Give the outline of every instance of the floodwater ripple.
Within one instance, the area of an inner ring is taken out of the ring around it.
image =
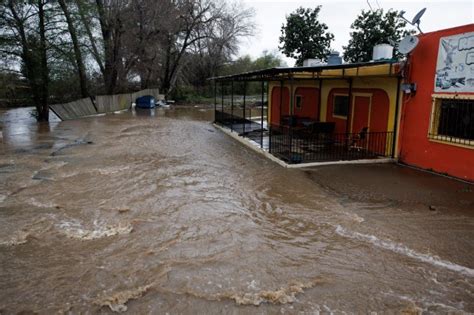
[[[474,266],[458,262],[468,260],[473,254],[456,255],[456,250],[445,252],[443,240],[426,234],[402,240],[397,235],[430,228],[420,220],[408,226],[409,213],[403,215],[388,202],[376,207],[368,203],[349,205],[300,171],[281,168],[214,129],[210,123],[212,110],[185,107],[166,110],[156,109],[153,116],[133,112],[64,122],[56,122],[41,130],[32,122],[25,123],[20,136],[7,116],[3,121],[4,142],[0,163],[0,215],[0,313],[102,313],[113,312],[148,313],[216,314],[229,313],[394,312],[413,310],[433,312],[457,311],[474,313]],[[449,224],[438,223],[446,232],[455,232],[474,222],[449,216]],[[383,229],[384,215],[397,222],[399,231]]]

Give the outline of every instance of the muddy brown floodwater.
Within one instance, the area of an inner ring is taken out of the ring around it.
[[[474,201],[473,186],[392,165],[331,167],[303,171],[285,169],[253,152],[217,130],[209,122],[213,115],[210,110],[189,107],[121,114],[39,125],[33,122],[26,109],[2,111],[3,144],[0,159],[0,313],[106,313],[127,311],[138,314],[228,314],[361,313],[474,312]]]

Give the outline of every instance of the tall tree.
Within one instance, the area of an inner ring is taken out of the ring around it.
[[[367,11],[363,10],[357,17],[350,27],[354,30],[350,34],[351,38],[347,46],[343,46],[344,52],[344,60],[351,62],[366,62],[372,60],[373,46],[384,43],[393,44],[398,42],[405,36],[413,32],[406,29],[406,22],[398,18],[400,12],[392,10],[388,10],[385,14],[382,8],[377,10],[371,10]],[[394,57],[401,57],[400,53],[396,52]]]
[[[81,50],[74,21],[72,17],[68,6],[65,0],[58,0],[58,2],[64,15],[72,42],[77,70],[80,84],[80,88],[82,97],[88,97],[87,84],[86,70],[84,64]]]
[[[242,37],[249,36],[254,31],[252,20],[254,14],[252,10],[246,10],[233,3],[213,0],[189,0],[175,2],[174,8],[164,20],[170,19],[161,29],[161,41],[162,53],[159,59],[162,66],[160,73],[160,89],[166,94],[170,94],[183,77],[183,69],[188,68],[188,63],[192,60],[195,54],[204,57],[199,62],[205,64],[212,74],[224,63],[230,55],[234,55],[237,50],[237,43]]]
[[[48,102],[65,102],[86,96],[87,92],[112,94],[138,88],[157,86],[165,93],[170,93],[179,84],[191,84],[206,88],[205,79],[216,74],[237,53],[239,39],[253,34],[253,11],[244,9],[234,1],[206,0],[34,0],[25,1],[4,0],[0,2],[0,51],[2,55],[0,66],[12,73],[18,73],[20,79],[28,83],[33,102],[37,106],[40,119],[47,120]],[[77,88],[70,89],[77,84]]]
[[[126,30],[124,28],[124,19],[127,19],[123,14],[125,8],[129,5],[128,1],[122,0],[117,1],[109,0],[96,0],[98,16],[102,37],[102,41],[104,53],[104,74],[103,72],[106,94],[113,94],[116,89],[117,81],[118,77],[122,51],[121,47],[122,43],[122,37]]]
[[[102,75],[106,72],[103,64],[103,57],[99,50],[96,38],[93,33],[94,25],[93,20],[94,14],[94,5],[85,0],[75,0],[75,3],[77,6],[80,20],[88,39],[90,53],[97,64],[99,68]]]
[[[279,39],[281,45],[279,48],[284,55],[296,59],[296,65],[301,66],[304,60],[310,58],[319,58],[325,61],[330,51],[330,42],[334,39],[334,35],[328,31],[328,26],[317,19],[322,6],[318,6],[314,9],[301,7],[286,17],[286,23],[281,26],[281,35]]]
[[[19,64],[22,74],[26,79],[30,88],[33,101],[37,110],[37,117],[39,121],[49,121],[49,115],[48,101],[49,97],[49,79],[48,56],[47,52],[48,46],[46,35],[46,1],[42,0],[37,0],[29,2],[9,0],[4,2],[0,5],[2,20],[0,25],[1,29],[1,47],[3,54],[11,58],[14,65]]]

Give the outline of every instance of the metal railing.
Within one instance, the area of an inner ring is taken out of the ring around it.
[[[373,159],[383,157],[392,157],[393,153],[393,144],[394,132],[388,132],[343,133],[324,133],[312,134],[307,132],[307,129],[292,129],[285,127],[271,126],[269,130],[269,152],[279,158],[290,164],[316,162],[365,159]]]

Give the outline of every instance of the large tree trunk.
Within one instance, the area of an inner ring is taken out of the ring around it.
[[[45,22],[43,3],[42,0],[38,0],[38,14],[39,20],[40,42],[39,47],[30,45],[25,28],[24,22],[18,14],[13,0],[8,0],[8,6],[15,22],[15,28],[18,34],[22,49],[21,59],[24,65],[24,73],[32,92],[33,101],[37,110],[37,117],[38,121],[49,121],[48,95],[48,73],[46,49]]]
[[[118,73],[117,68],[117,62],[119,58],[121,24],[119,16],[113,17],[115,19],[113,27],[111,24],[105,8],[103,0],[96,0],[97,7],[103,40],[105,62],[104,71],[104,80],[106,92],[108,94],[114,94],[117,81]]]
[[[103,76],[105,72],[105,71],[103,62],[101,56],[97,47],[95,39],[92,33],[91,28],[89,24],[90,23],[87,19],[84,10],[84,6],[82,2],[84,0],[76,0],[76,4],[78,7],[79,14],[81,19],[81,21],[84,27],[88,37],[91,44],[91,52],[94,58],[97,63],[102,74]]]
[[[38,0],[38,13],[39,19],[40,41],[40,47],[39,51],[40,57],[41,84],[40,85],[40,102],[38,110],[38,121],[49,121],[49,109],[48,105],[49,91],[49,77],[47,59],[46,37],[45,22],[44,4],[43,0]]]
[[[70,14],[69,10],[66,4],[65,0],[58,0],[60,6],[65,16],[72,42],[73,46],[75,59],[79,78],[80,84],[81,94],[84,98],[89,96],[87,89],[87,79],[81,51],[79,45],[75,26]]]
[[[166,96],[167,96],[169,88],[170,88],[170,82],[171,62],[171,57],[172,59],[171,52],[172,54],[171,49],[172,42],[170,36],[168,36],[166,44],[167,44],[166,50],[165,69],[164,74],[161,80],[161,89],[165,95]]]

